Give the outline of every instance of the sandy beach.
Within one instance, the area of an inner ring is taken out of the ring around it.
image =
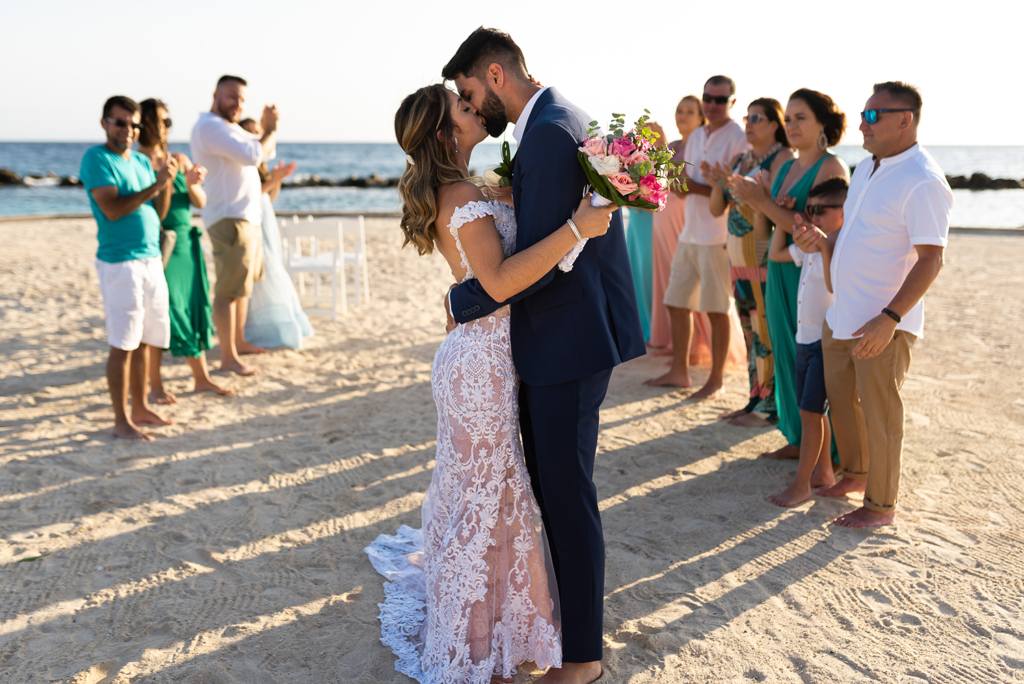
[[[190,373],[183,359],[167,360],[164,377],[180,403],[165,410],[177,425],[153,431],[155,442],[115,442],[104,370],[107,352],[103,313],[94,266],[96,224],[88,219],[0,222],[0,663],[0,683],[125,684],[129,682],[231,684],[411,682],[393,670],[394,655],[378,641],[382,583],[361,550],[374,538],[403,524],[419,527],[419,509],[433,463],[436,416],[429,383],[432,357],[444,334],[441,298],[452,278],[439,254],[425,259],[405,250],[394,219],[367,220],[373,302],[336,321],[314,319],[316,334],[303,351],[279,351],[255,360],[263,374],[254,378],[220,376],[239,396],[192,395]],[[946,267],[926,300],[926,337],[918,342],[904,394],[909,410],[898,523],[868,532],[833,528],[827,522],[860,502],[817,498],[788,510],[764,501],[788,483],[796,463],[756,460],[756,454],[784,443],[778,431],[735,428],[715,421],[718,413],[745,403],[746,376],[730,372],[725,397],[694,406],[677,393],[640,385],[664,368],[664,359],[640,358],[616,369],[604,408],[595,478],[602,504],[607,550],[604,682],[887,682],[922,684],[1024,681],[1024,303],[1024,236],[951,235]],[[515,682],[530,682],[538,675],[525,667]]]

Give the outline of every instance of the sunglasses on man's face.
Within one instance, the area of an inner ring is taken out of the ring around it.
[[[842,208],[843,204],[807,204],[805,207],[804,213],[810,217],[816,216],[824,214],[826,209],[833,209]]]
[[[871,109],[863,111],[860,113],[862,121],[870,125],[876,124],[878,120],[879,114],[883,113],[898,112],[912,112],[916,110],[908,108],[891,108],[889,109]]]
[[[119,128],[131,127],[136,132],[140,131],[142,127],[141,124],[132,122],[117,118],[105,117],[104,120],[115,125]]]
[[[732,96],[717,96],[704,93],[702,97],[703,103],[707,104],[714,103],[720,105],[724,105],[728,103],[731,97]]]
[[[754,125],[758,124],[763,121],[767,121],[767,117],[759,113],[755,113],[743,117],[744,123],[749,123]]]

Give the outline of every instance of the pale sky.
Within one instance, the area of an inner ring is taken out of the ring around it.
[[[552,85],[604,124],[615,110],[634,118],[646,107],[674,135],[673,111],[680,96],[699,93],[707,76],[722,72],[737,80],[738,120],[751,99],[766,95],[784,102],[793,90],[806,86],[830,94],[849,117],[845,144],[860,144],[859,113],[875,81],[904,80],[917,84],[925,98],[920,140],[932,145],[1023,145],[1024,129],[1016,119],[1024,109],[1024,90],[1019,85],[1020,4],[987,0],[961,2],[886,0],[834,3],[819,0],[700,2],[636,2],[525,0],[507,3],[296,0],[292,2],[181,0],[166,3],[63,0],[44,2],[0,0],[6,65],[0,72],[0,141],[100,141],[101,103],[112,94],[164,99],[175,122],[171,140],[186,140],[199,112],[208,110],[216,79],[225,72],[241,75],[250,83],[246,113],[257,118],[264,103],[277,103],[281,112],[280,136],[283,141],[394,142],[393,117],[401,98],[419,87],[440,80],[440,71],[464,38],[480,24],[508,31],[524,51],[530,72],[546,85]]]

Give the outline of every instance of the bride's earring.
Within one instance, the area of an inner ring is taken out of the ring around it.
[[[828,148],[828,139],[825,134],[823,127],[822,130],[817,140],[817,144],[822,152]]]
[[[453,137],[453,141],[455,146],[455,150],[457,155],[460,154],[460,151],[457,139],[454,135]]]

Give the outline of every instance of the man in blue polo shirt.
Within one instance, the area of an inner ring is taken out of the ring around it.
[[[106,133],[106,144],[90,148],[83,157],[80,176],[88,193],[93,214],[98,226],[97,272],[104,305],[110,350],[106,372],[115,415],[114,437],[147,441],[153,439],[138,429],[137,423],[168,425],[172,423],[152,411],[146,401],[148,346],[167,348],[170,337],[168,295],[159,246],[160,214],[166,214],[177,169],[177,160],[171,154],[156,174],[147,157],[131,149],[140,128],[140,108],[132,99],[116,95],[105,102],[101,124]],[[129,386],[132,402],[131,416],[127,411]],[[161,212],[153,207],[154,199]]]

